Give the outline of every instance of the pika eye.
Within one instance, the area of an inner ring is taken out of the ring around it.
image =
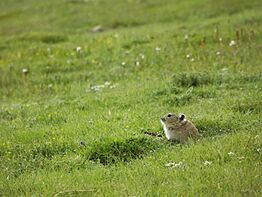
[[[173,115],[169,114],[168,113],[167,117],[171,117]]]

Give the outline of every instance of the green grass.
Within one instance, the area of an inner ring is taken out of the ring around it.
[[[204,0],[187,1],[169,0],[117,0],[48,0],[44,1],[22,0],[1,0],[0,6],[0,196],[51,196],[55,194],[73,196],[246,196],[262,196],[261,154],[262,150],[261,130],[262,100],[262,27],[261,1],[257,0],[208,1]],[[202,136],[198,141],[181,144],[171,144],[164,138],[147,137],[144,132],[162,132],[159,117],[168,112],[183,113],[194,122]],[[92,33],[92,27],[102,25],[102,32]],[[232,39],[237,44],[230,46]],[[82,47],[79,53],[77,47]]]

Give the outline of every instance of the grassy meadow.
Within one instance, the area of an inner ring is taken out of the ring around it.
[[[260,0],[210,0],[194,0],[188,1],[174,0],[0,0],[0,196],[253,196],[262,196],[262,120],[262,4]],[[144,132],[163,132],[159,118],[168,112],[184,113],[198,128],[202,136],[198,141],[190,141],[185,144],[171,144],[165,138],[146,136]]]

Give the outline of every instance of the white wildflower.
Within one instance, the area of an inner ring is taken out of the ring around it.
[[[225,67],[221,69],[221,72],[227,72],[228,70],[229,69]]]
[[[111,85],[111,82],[107,81],[105,83],[101,85],[97,85],[90,87],[90,89],[96,92],[102,91],[102,89],[107,88],[108,88],[112,89],[116,87],[116,85]]]
[[[189,37],[188,37],[187,33],[184,37],[185,41],[187,41]]]
[[[77,155],[74,160],[78,160],[82,158],[81,157],[80,155]]]
[[[124,66],[126,65],[126,62],[122,62],[121,65]]]
[[[227,155],[231,156],[235,155],[235,153],[231,151],[227,153],[229,154]]]
[[[140,66],[140,62],[138,61],[136,61],[135,64],[136,66]]]
[[[177,163],[174,165],[175,168],[179,168],[183,166],[183,163],[181,162]]]
[[[161,48],[160,47],[156,47],[155,49],[157,52],[161,50]]]
[[[177,163],[171,162],[164,165],[166,167],[170,167],[179,168],[183,167],[183,161],[182,163],[181,161]]]
[[[166,167],[170,167],[174,166],[175,163],[173,162],[171,162],[164,165]]]
[[[193,62],[196,60],[193,58],[192,57],[190,61]]]
[[[26,74],[30,71],[26,68],[23,68],[22,71],[25,75]]]
[[[82,49],[79,45],[77,48],[76,46],[76,52],[79,53],[80,53]]]
[[[240,160],[242,160],[246,157],[242,156],[237,158]]]
[[[92,90],[97,92],[101,91],[104,86],[105,85],[94,85],[96,86],[92,86],[91,89]]]
[[[219,52],[218,50],[216,53],[217,56],[220,56],[221,54],[220,50]]]
[[[145,57],[145,55],[141,53],[138,55],[142,58],[140,59],[144,59]]]
[[[108,86],[112,83],[107,81],[103,84],[106,86]]]
[[[224,40],[220,37],[219,40],[221,42]]]
[[[186,57],[187,58],[189,59],[191,56],[190,54],[187,54]]]
[[[231,40],[229,44],[230,48],[231,47],[236,45],[236,42],[233,40]]]
[[[102,32],[103,31],[103,27],[100,25],[96,25],[98,26],[93,27],[93,29],[91,30],[93,33]]]
[[[207,161],[207,160],[203,162],[204,166],[208,166],[212,164],[212,161]]]
[[[261,151],[261,148],[257,148],[256,151],[259,152]]]
[[[111,89],[116,88],[116,83],[115,85],[111,85],[109,88]]]

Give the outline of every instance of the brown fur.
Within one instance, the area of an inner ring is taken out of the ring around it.
[[[171,113],[169,113],[160,119],[164,127],[165,132],[166,136],[169,140],[176,140],[183,143],[184,142],[188,140],[190,138],[195,138],[199,137],[198,129],[197,129],[191,121],[187,120],[183,114],[179,115],[178,116]]]

